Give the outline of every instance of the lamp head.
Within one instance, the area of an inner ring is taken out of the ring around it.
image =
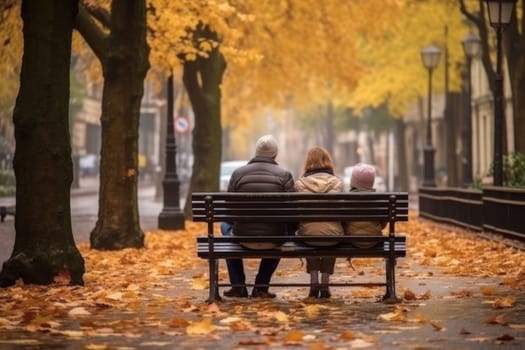
[[[466,35],[462,41],[462,45],[466,56],[470,58],[471,58],[475,57],[479,55],[481,51],[481,43],[480,38],[476,35],[474,33],[470,32],[470,33]]]
[[[487,2],[490,24],[496,28],[501,27],[505,27],[510,24],[512,14],[516,0],[485,0],[486,4]]]
[[[430,45],[426,47],[421,51],[421,56],[423,64],[427,69],[431,70],[437,66],[439,62],[441,53],[441,50],[436,46],[434,45]]]

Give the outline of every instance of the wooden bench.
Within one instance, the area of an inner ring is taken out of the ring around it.
[[[221,300],[219,293],[219,287],[231,286],[231,284],[220,284],[218,278],[218,260],[230,258],[303,258],[320,256],[342,258],[385,258],[385,281],[381,283],[331,283],[330,286],[385,286],[387,290],[382,300],[389,303],[398,302],[395,289],[395,271],[396,259],[406,255],[406,236],[396,235],[395,222],[408,221],[408,194],[404,192],[354,192],[321,194],[299,193],[244,193],[210,192],[208,193],[192,193],[192,214],[194,222],[206,222],[208,226],[207,235],[197,237],[197,256],[209,261],[209,302]],[[306,221],[371,221],[388,222],[387,235],[374,237],[363,235],[341,236],[298,236],[294,235],[249,237],[237,236],[219,236],[215,234],[215,222],[279,222],[294,223]],[[262,250],[246,249],[239,242],[273,242],[283,244],[277,248]],[[337,242],[336,246],[322,247],[305,244],[305,242],[316,240]],[[377,242],[374,246],[367,248],[358,248],[353,242]],[[284,284],[272,283],[268,286],[310,286],[306,283],[290,283]]]

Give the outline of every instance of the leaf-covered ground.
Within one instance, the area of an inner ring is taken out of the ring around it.
[[[349,349],[354,348],[387,349],[422,349],[445,348],[478,349],[497,347],[520,349],[525,340],[525,252],[480,238],[474,233],[421,220],[412,212],[410,222],[396,226],[398,231],[406,233],[409,250],[406,258],[399,259],[397,269],[397,291],[403,302],[396,305],[383,304],[377,300],[385,291],[381,288],[332,288],[332,299],[306,299],[307,289],[303,287],[274,288],[279,297],[273,300],[251,299],[226,299],[220,303],[209,304],[205,302],[208,295],[207,262],[196,257],[195,237],[207,231],[205,225],[187,222],[185,231],[158,231],[146,233],[146,249],[130,249],[114,252],[90,250],[86,243],[79,246],[86,263],[85,287],[69,287],[67,274],[57,276],[53,286],[33,286],[20,284],[0,291],[0,348],[125,349],[268,349]],[[352,265],[340,258],[332,281],[349,282],[384,281],[384,263],[378,259],[352,259]],[[273,282],[305,282],[309,279],[299,258],[282,260]],[[258,260],[249,260],[246,265],[248,278],[252,283]],[[226,268],[221,264],[221,279],[227,280]]]

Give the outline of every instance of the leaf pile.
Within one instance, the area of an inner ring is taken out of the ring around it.
[[[385,341],[396,342],[394,336],[418,329],[430,329],[437,333],[450,332],[469,341],[498,343],[520,341],[512,332],[525,330],[525,323],[511,322],[499,310],[515,310],[524,291],[525,253],[501,244],[481,239],[474,234],[456,229],[434,225],[419,219],[411,212],[411,221],[398,226],[399,232],[406,232],[409,252],[398,264],[398,293],[405,302],[392,306],[374,302],[384,292],[384,288],[367,288],[335,289],[331,300],[306,299],[306,288],[285,288],[277,290],[279,297],[273,300],[251,299],[231,299],[219,304],[205,302],[208,292],[207,262],[196,257],[195,237],[206,232],[206,225],[187,222],[185,231],[156,231],[146,233],[146,248],[115,251],[91,251],[86,243],[78,245],[86,264],[85,287],[68,287],[67,274],[58,276],[52,286],[17,285],[0,290],[0,344],[31,346],[67,341],[77,348],[94,349],[129,349],[146,347],[169,348],[175,344],[181,348],[191,348],[203,342],[218,342],[225,348],[264,349],[270,347],[290,347],[304,346],[309,349],[375,348]],[[420,306],[436,299],[430,291],[416,293],[402,284],[422,274],[430,278],[440,275],[499,280],[500,284],[485,284],[477,289],[450,290],[449,298],[478,298],[497,313],[478,321],[481,326],[504,326],[507,331],[496,336],[478,336],[470,329],[451,329],[445,320],[417,311]],[[352,266],[339,259],[333,280],[369,280],[376,277],[384,278],[384,263],[379,259],[352,259]],[[304,282],[308,280],[304,265],[297,260],[285,260],[276,272],[276,278]],[[248,280],[254,277],[259,261],[247,260],[246,265]],[[221,264],[220,279],[227,280],[225,268]]]

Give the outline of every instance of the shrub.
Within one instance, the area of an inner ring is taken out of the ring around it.
[[[503,161],[504,182],[504,186],[513,187],[525,187],[525,156],[520,153],[512,153],[512,154],[504,156]]]

